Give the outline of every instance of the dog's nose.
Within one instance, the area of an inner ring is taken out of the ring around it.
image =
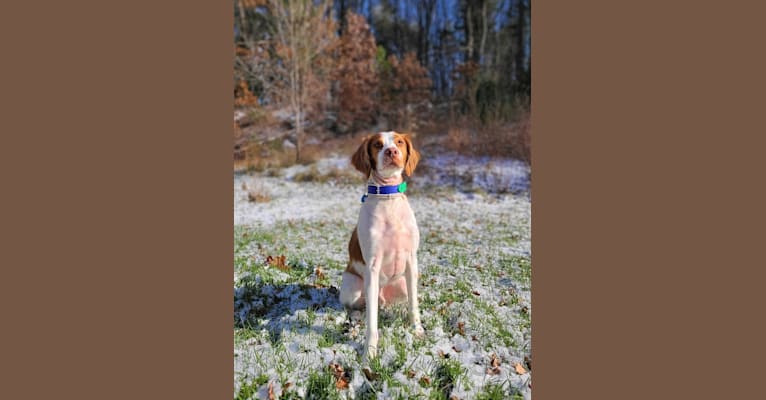
[[[385,154],[390,157],[394,157],[399,155],[399,151],[398,148],[394,147],[389,147],[391,148],[386,149]]]

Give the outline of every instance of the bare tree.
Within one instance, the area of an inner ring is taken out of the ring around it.
[[[295,119],[296,160],[300,161],[304,130],[304,119],[320,108],[327,100],[330,68],[332,61],[331,52],[337,41],[336,32],[337,28],[331,12],[332,0],[324,0],[317,2],[310,0],[270,0],[269,5],[275,19],[276,49],[284,68],[288,102]]]

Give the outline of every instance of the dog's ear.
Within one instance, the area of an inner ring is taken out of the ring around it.
[[[365,175],[365,178],[369,178],[369,176],[373,167],[372,166],[371,160],[368,149],[371,137],[372,136],[367,136],[353,155],[351,159],[351,163],[354,167]]]
[[[407,157],[404,168],[404,174],[411,177],[420,159],[420,155],[418,151],[414,147],[410,135],[406,134],[405,133],[404,138],[407,148]]]

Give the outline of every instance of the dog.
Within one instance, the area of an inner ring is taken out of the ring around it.
[[[352,320],[352,315],[366,311],[366,338],[364,359],[376,358],[378,339],[378,307],[408,300],[409,321],[416,336],[422,337],[424,333],[420,318],[417,291],[418,268],[417,253],[419,242],[419,232],[415,217],[405,194],[406,186],[402,176],[412,176],[421,155],[415,150],[409,135],[391,131],[369,135],[351,157],[351,164],[368,179],[366,193],[363,197],[359,218],[348,245],[349,261],[342,278],[340,300]]]

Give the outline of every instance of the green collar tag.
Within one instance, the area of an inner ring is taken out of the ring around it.
[[[399,193],[403,193],[406,191],[407,187],[407,182],[402,182],[402,183],[398,185],[398,191]]]

